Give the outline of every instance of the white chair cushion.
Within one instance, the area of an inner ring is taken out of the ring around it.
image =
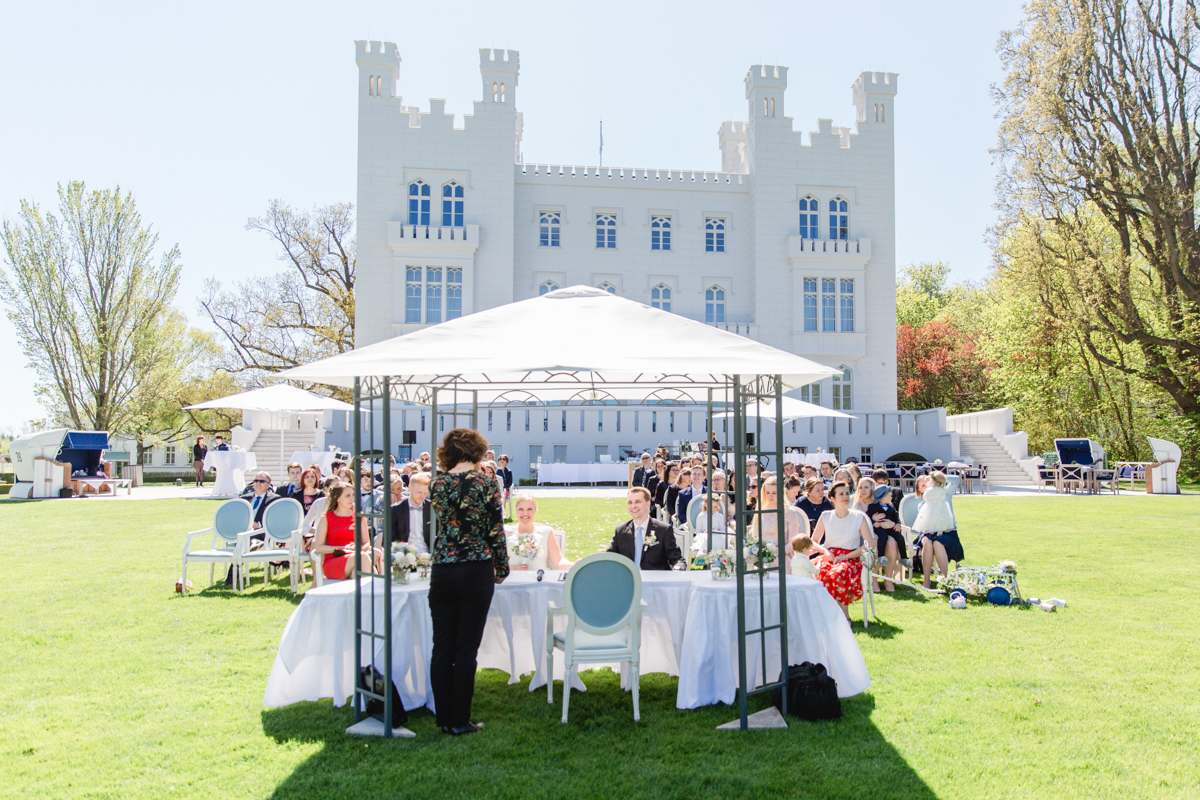
[[[628,647],[628,629],[627,627],[611,634],[601,635],[592,634],[578,629],[575,632],[575,647],[576,651],[621,649]],[[565,648],[566,640],[566,633],[554,633],[555,643]]]
[[[231,550],[215,549],[206,550],[192,551],[187,553],[187,559],[205,559],[232,560],[233,554]]]
[[[241,557],[243,561],[256,560],[269,560],[273,561],[280,560],[287,560],[290,556],[290,551],[282,549],[267,550],[265,549],[260,549],[245,554]]]

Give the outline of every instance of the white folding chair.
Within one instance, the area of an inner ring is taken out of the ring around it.
[[[640,573],[631,560],[615,553],[595,553],[577,562],[568,573],[563,593],[564,608],[550,602],[546,625],[547,695],[549,704],[553,704],[554,651],[558,649],[564,652],[564,693],[562,723],[567,724],[571,681],[576,677],[578,664],[629,662],[635,723],[640,720],[639,693],[639,659],[642,611],[642,583]],[[554,633],[554,619],[566,616],[566,630],[562,633]]]
[[[186,591],[187,583],[186,572],[189,561],[210,564],[210,588],[214,583],[216,563],[222,563],[234,568],[235,586],[240,580],[238,545],[239,535],[251,528],[252,514],[250,503],[243,498],[234,498],[220,505],[214,513],[213,524],[208,528],[191,532],[186,535],[182,556],[182,585]],[[191,547],[193,538],[212,533],[209,549],[192,551]]]
[[[673,532],[676,538],[676,543],[679,547],[684,558],[686,567],[690,569],[692,555],[691,551],[694,535],[690,527],[686,526],[684,527],[674,527]]]
[[[265,547],[253,551],[243,552],[240,557],[241,564],[262,563],[264,567],[264,587],[269,583],[272,562],[288,562],[291,590],[296,593],[301,559],[300,545],[302,522],[304,516],[302,507],[298,501],[292,498],[283,498],[272,502],[263,511],[261,532],[265,534]],[[246,532],[239,537],[239,547],[244,543],[248,548],[250,535],[256,532]],[[271,543],[283,544],[282,548],[270,547]],[[243,582],[248,584],[248,578]]]

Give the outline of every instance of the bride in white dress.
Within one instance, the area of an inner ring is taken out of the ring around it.
[[[526,491],[517,495],[515,499],[516,524],[504,526],[510,557],[510,568],[517,570],[568,570],[574,563],[565,559],[565,554],[560,551],[557,540],[549,526],[534,521],[537,511],[537,503],[533,496]],[[523,563],[521,558],[515,556],[514,551],[518,537],[525,534],[532,534],[536,538],[538,546],[537,556]]]

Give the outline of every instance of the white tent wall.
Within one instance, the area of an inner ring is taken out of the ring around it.
[[[557,447],[567,463],[588,463],[596,461],[599,447],[616,461],[621,460],[622,448],[653,451],[656,444],[705,440],[705,405],[613,405],[491,406],[479,405],[479,429],[497,451],[509,454],[515,479],[530,478],[531,448],[539,448],[544,463],[554,463]],[[957,433],[946,432],[944,408],[920,411],[851,411],[854,420],[816,418],[795,420],[784,424],[784,445],[806,448],[806,452],[837,450],[841,458],[863,458],[863,448],[870,448],[871,460],[882,460],[896,453],[913,452],[928,458],[948,461],[959,455]],[[433,419],[428,407],[409,406],[391,409],[392,453],[397,453],[405,430],[417,431],[417,442],[412,448],[413,457],[429,448],[430,425],[439,424],[439,435],[454,423],[447,413],[444,422]],[[342,412],[334,412],[326,442],[350,452],[354,436]],[[717,438],[724,445],[731,444],[732,422],[717,420]],[[764,446],[774,445],[774,425],[763,420]],[[529,418],[529,431],[525,429],[526,412]],[[746,423],[753,430],[753,418]]]

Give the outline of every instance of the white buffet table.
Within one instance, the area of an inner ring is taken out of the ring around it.
[[[598,463],[589,464],[545,463],[538,468],[538,484],[561,483],[589,483],[612,482],[627,483],[629,479],[629,469],[627,464],[623,463],[602,464]]]
[[[223,451],[209,450],[205,457],[203,464],[205,470],[215,469],[216,473],[212,496],[219,497],[235,496],[241,493],[246,486],[245,471],[257,469],[256,455],[252,452],[231,450]]]
[[[692,708],[734,700],[738,684],[736,598],[736,581],[713,581],[709,572],[643,572],[644,609],[641,655],[641,673],[660,672],[679,676],[677,708]],[[328,697],[340,707],[354,694],[354,584],[348,580],[309,590],[285,627],[264,695],[263,704],[273,707]],[[503,670],[515,684],[523,674],[535,673],[528,690],[544,687],[544,633],[548,601],[562,602],[562,584],[551,570],[540,584],[530,573],[515,571],[495,592],[478,658],[479,667]],[[789,614],[789,661],[795,665],[805,660],[823,663],[837,682],[839,697],[856,696],[871,685],[860,650],[836,602],[818,582],[789,576],[787,587]],[[427,599],[428,581],[393,587],[393,676],[405,708],[435,707],[428,677],[432,635]],[[768,678],[779,678],[778,635],[768,632]],[[748,666],[754,686],[763,683],[761,660],[756,644],[748,650]],[[769,592],[766,607],[768,623],[778,622],[778,590]],[[369,590],[364,584],[364,622],[372,612]],[[376,620],[384,614],[381,590],[373,603]],[[749,607],[756,627],[757,601],[750,603],[751,587],[747,587]],[[562,658],[556,659],[556,677],[561,679]],[[376,665],[382,670],[381,648],[375,652]],[[364,664],[368,655],[364,639]]]

